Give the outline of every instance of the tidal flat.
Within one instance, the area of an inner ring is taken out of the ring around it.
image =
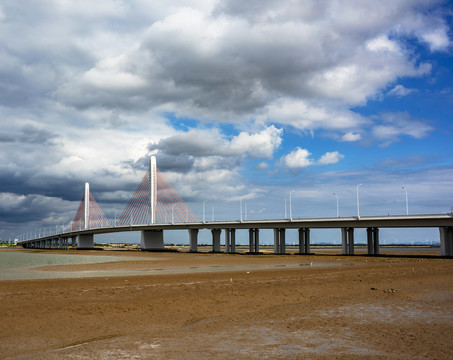
[[[31,267],[31,271],[70,274],[89,272],[95,276],[80,278],[67,276],[63,278],[0,281],[0,298],[2,305],[0,328],[0,359],[232,359],[392,359],[450,359],[453,352],[453,263],[452,259],[349,256],[244,255],[230,254],[73,251],[72,256],[112,257],[103,261],[66,264],[40,264]],[[58,250],[39,254],[66,255]]]

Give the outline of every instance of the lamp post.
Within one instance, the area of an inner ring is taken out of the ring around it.
[[[400,187],[404,190],[405,190],[405,194],[406,206],[406,215],[408,215],[408,195],[407,188],[404,186]]]
[[[333,193],[334,196],[336,196],[337,210],[337,217],[340,217],[339,212],[339,198],[337,193]]]
[[[357,190],[357,217],[360,218],[359,203],[359,187],[363,185],[362,184],[358,184],[360,185],[357,185],[356,192]]]
[[[292,220],[292,193],[295,191],[290,191],[289,197],[290,201],[289,202],[290,216],[290,220]]]

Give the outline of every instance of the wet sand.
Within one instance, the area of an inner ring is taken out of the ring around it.
[[[293,359],[452,359],[453,352],[453,260],[436,258],[367,257],[272,255],[236,255],[214,254],[115,252],[111,255],[136,256],[136,260],[95,264],[42,267],[38,271],[143,271],[143,275],[75,279],[15,280],[0,282],[1,317],[0,328],[0,359]],[[93,251],[82,253],[109,256],[108,252]]]

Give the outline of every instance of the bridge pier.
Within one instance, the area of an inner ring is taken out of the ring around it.
[[[354,228],[348,227],[350,228],[343,228],[341,229],[342,233],[342,254],[345,255],[353,255],[354,253]]]
[[[211,230],[212,236],[212,247],[213,245],[212,251],[215,252],[220,252],[220,243],[221,229],[213,229]]]
[[[225,229],[225,252],[228,253],[235,253],[235,230],[237,229]]]
[[[94,235],[92,234],[80,234],[78,237],[78,249],[93,249],[94,247]]]
[[[190,247],[189,251],[192,252],[197,252],[198,250],[198,235],[199,229],[189,229],[189,241]]]
[[[285,254],[286,250],[286,246],[285,242],[286,238],[285,233],[285,228],[276,228],[278,229],[274,229],[274,253],[277,254]]]
[[[140,246],[142,250],[161,250],[165,249],[164,242],[163,230],[144,230],[142,231],[141,232],[141,239]]]
[[[298,233],[299,231],[299,254],[310,254],[310,228],[299,228]]]
[[[367,239],[368,255],[379,255],[379,228],[367,228]]]
[[[441,256],[449,257],[453,257],[453,227],[440,227],[439,230],[440,234],[440,238]]]
[[[249,252],[252,253],[259,253],[259,229],[249,229]]]

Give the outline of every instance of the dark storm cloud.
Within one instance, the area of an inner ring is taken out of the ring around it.
[[[187,173],[193,169],[195,162],[192,156],[182,155],[177,155],[175,156],[164,153],[159,153],[159,162],[158,166],[159,170],[164,172],[168,171],[180,173]]]
[[[190,133],[186,133],[173,136],[168,138],[162,139],[156,144],[152,144],[149,146],[149,150],[159,150],[169,155],[189,155],[197,157],[204,156],[226,155],[225,142],[222,143],[217,134],[212,134],[200,132],[194,132]]]
[[[12,135],[4,134],[0,134],[0,142],[9,143],[14,142],[15,140],[13,136]]]
[[[44,144],[51,145],[55,144],[55,141],[58,137],[58,135],[49,131],[44,129],[40,129],[31,124],[28,124],[22,128],[22,130],[18,140],[22,143],[35,144]]]
[[[210,13],[199,11],[195,6],[180,8],[157,21],[151,23],[135,47],[119,55],[104,56],[89,69],[61,84],[56,92],[57,99],[82,109],[95,107],[118,108],[141,111],[158,107],[191,117],[236,122],[258,116],[266,117],[270,107],[284,101],[301,102],[308,112],[295,114],[283,122],[305,129],[307,122],[299,119],[305,117],[310,118],[319,111],[313,102],[331,100],[337,102],[333,112],[345,113],[348,106],[362,103],[400,76],[419,76],[429,72],[429,66],[412,61],[410,54],[384,35],[390,31],[415,32],[412,25],[408,24],[417,12],[417,3],[402,0],[396,3],[374,4],[370,2],[341,6],[335,1],[288,2],[283,5],[277,1],[253,1],[249,2],[229,1],[218,3]],[[428,16],[420,19],[426,32],[445,31],[441,22],[431,21]],[[319,123],[308,122],[310,127],[337,128],[334,122],[319,118]],[[325,103],[320,110],[329,113],[329,105]],[[357,125],[350,114],[351,124]],[[417,32],[419,39],[424,37]],[[278,117],[271,120],[278,122]]]

